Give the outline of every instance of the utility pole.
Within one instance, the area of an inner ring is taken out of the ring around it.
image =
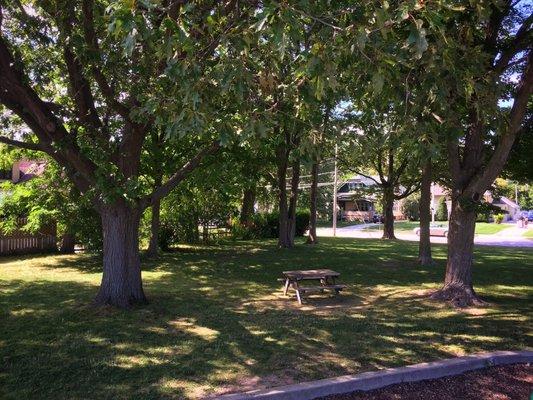
[[[337,144],[335,144],[335,151],[334,170],[334,174],[333,195],[333,222],[332,220],[333,226],[333,236],[336,237],[337,219],[337,181],[338,177],[337,162],[337,153],[338,151]]]
[[[431,215],[432,223],[436,222],[435,221],[435,204],[434,185],[435,185],[432,181],[431,186],[431,203],[430,207],[431,211]]]

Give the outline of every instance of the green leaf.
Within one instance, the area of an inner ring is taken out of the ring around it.
[[[382,74],[379,71],[375,73],[372,78],[372,83],[375,94],[379,94],[382,90],[384,85],[384,78]]]
[[[357,35],[356,42],[357,46],[360,50],[364,50],[365,46],[367,42],[368,38],[366,31],[364,29],[360,29]]]

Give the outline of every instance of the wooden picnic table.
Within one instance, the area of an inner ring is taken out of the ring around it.
[[[296,292],[296,296],[299,304],[302,305],[302,294],[315,291],[334,290],[337,294],[344,289],[346,285],[336,283],[336,278],[340,276],[340,273],[329,269],[316,269],[314,270],[305,270],[283,271],[284,278],[282,279],[284,282],[284,294],[287,295],[290,288],[291,288]],[[320,281],[319,285],[313,286],[301,286],[300,281],[311,281],[316,280]]]

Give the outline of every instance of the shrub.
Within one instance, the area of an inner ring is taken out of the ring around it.
[[[447,204],[445,199],[444,197],[439,200],[439,202],[437,208],[435,217],[437,221],[447,221],[448,219],[448,213]]]
[[[476,207],[477,216],[476,218],[476,222],[491,222],[492,216],[498,214],[506,214],[507,212],[502,210],[498,207],[486,202],[483,202]]]
[[[310,211],[308,210],[297,210],[296,215],[296,223],[295,236],[303,236],[307,230],[309,226],[310,216]]]
[[[402,212],[408,220],[413,221],[418,221],[420,217],[419,204],[419,199],[420,198],[412,196],[414,197],[409,197],[403,201],[402,206]]]
[[[504,218],[504,214],[499,213],[494,216],[494,219],[495,223],[500,224],[502,223]]]
[[[246,226],[242,225],[236,218],[232,222],[232,236],[236,239],[242,239],[246,240],[250,239],[267,238],[277,238],[279,234],[279,212],[275,211],[276,212],[255,214],[252,219],[249,225]],[[307,210],[297,210],[296,217],[295,236],[303,236],[308,228],[310,216],[310,212]]]

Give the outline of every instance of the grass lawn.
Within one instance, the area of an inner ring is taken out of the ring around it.
[[[495,234],[503,230],[514,227],[512,226],[514,225],[506,224],[487,223],[485,222],[477,222],[476,225],[475,233],[478,234]]]
[[[525,232],[524,232],[523,236],[527,238],[533,238],[533,229],[529,229]]]
[[[426,268],[415,264],[417,243],[391,241],[321,238],[321,244],[311,247],[300,243],[293,250],[277,250],[274,241],[232,243],[208,247],[184,247],[155,261],[143,262],[145,287],[151,305],[128,312],[111,309],[93,309],[87,305],[96,292],[100,277],[99,257],[86,255],[2,258],[0,264],[0,399],[161,399],[198,398],[230,390],[244,390],[397,366],[482,351],[524,348],[532,343],[533,250],[510,248],[479,248],[475,255],[474,279],[478,293],[492,304],[482,309],[456,310],[428,300],[423,295],[438,286],[444,275],[445,246],[434,246],[437,265]],[[321,295],[310,298],[303,307],[281,295],[278,279],[282,270],[327,267],[338,270],[349,289],[338,298]]]

